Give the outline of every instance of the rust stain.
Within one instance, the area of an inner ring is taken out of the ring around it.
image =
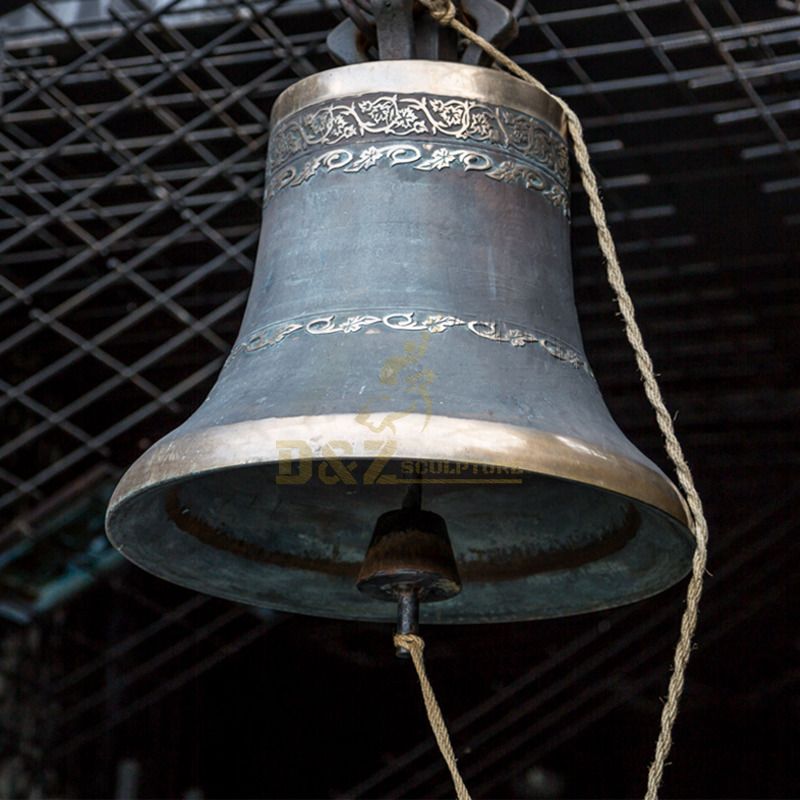
[[[515,580],[531,575],[576,567],[601,559],[621,550],[634,538],[641,524],[640,514],[631,503],[621,525],[605,532],[598,539],[580,547],[543,552],[517,546],[498,551],[484,553],[478,560],[457,558],[458,571],[464,583]],[[362,563],[273,551],[257,543],[243,541],[201,519],[185,509],[180,500],[177,489],[172,489],[166,496],[166,514],[178,529],[209,546],[255,562],[283,568],[318,572],[355,581]]]
[[[255,562],[289,569],[314,571],[355,580],[358,573],[359,564],[342,561],[274,551],[256,543],[243,541],[223,531],[194,515],[181,503],[177,489],[173,488],[166,494],[165,509],[168,517],[178,529],[209,546]]]
[[[464,581],[482,582],[520,579],[529,575],[577,567],[601,559],[621,550],[634,538],[641,524],[640,513],[630,503],[622,524],[603,533],[600,538],[581,547],[543,552],[539,551],[532,552],[526,548],[514,547],[503,551],[499,555],[495,552],[485,554],[482,560],[458,561],[459,572]]]

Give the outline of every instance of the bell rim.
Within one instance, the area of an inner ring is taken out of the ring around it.
[[[548,125],[564,139],[567,134],[567,121],[561,106],[546,92],[505,72],[474,65],[421,59],[407,60],[398,59],[341,66],[319,72],[300,79],[283,91],[274,102],[270,118],[272,128],[283,119],[307,107],[330,100],[378,92],[412,93],[425,91],[431,94],[483,101],[495,106],[507,107],[530,115]]]
[[[393,422],[397,434],[388,439],[394,445],[391,460],[446,461],[516,469],[588,485],[638,501],[666,514],[688,529],[690,518],[685,501],[673,482],[655,464],[638,461],[577,438],[499,422],[413,413]],[[149,489],[194,474],[203,474],[236,467],[280,462],[279,442],[305,442],[313,460],[325,460],[324,445],[331,440],[350,442],[354,447],[349,459],[376,460],[376,435],[352,414],[331,414],[318,416],[278,417],[229,423],[183,434],[179,430],[159,441],[137,459],[123,475],[110,498],[106,518],[109,537],[113,542],[112,518],[116,510],[129,499]]]

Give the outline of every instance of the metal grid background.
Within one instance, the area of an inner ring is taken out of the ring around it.
[[[140,0],[123,0],[107,9],[112,23],[64,24],[56,3],[32,2],[42,27],[6,37],[2,71],[3,125],[0,132],[1,328],[3,443],[0,447],[0,507],[9,517],[39,501],[101,458],[121,465],[192,410],[209,386],[232,341],[245,298],[256,245],[269,107],[275,96],[297,78],[329,65],[323,39],[338,15],[315,4],[216,2],[213,12],[199,14],[197,4],[174,0],[152,9]],[[682,433],[691,448],[736,448],[705,424],[714,403],[781,418],[781,400],[766,393],[765,375],[792,374],[789,362],[773,355],[792,340],[790,291],[797,287],[795,255],[800,241],[800,161],[797,87],[799,14],[769,3],[643,1],[606,4],[526,4],[513,53],[582,114],[632,288],[672,406],[683,410]],[[591,227],[577,200],[575,255],[579,292],[583,323],[596,370],[610,388],[620,418],[638,438],[655,430],[645,415],[625,413],[639,390],[606,300]],[[689,402],[680,390],[702,370],[705,402]],[[743,436],[736,463],[746,466],[757,456]]]
[[[323,42],[340,15],[335,2],[249,0],[87,3],[77,16],[74,3],[33,1],[7,19],[0,70],[0,511],[9,523],[101,463],[120,469],[194,410],[207,392],[235,336],[248,289],[257,241],[269,107],[279,92],[298,78],[331,65]],[[797,499],[785,493],[800,460],[797,418],[800,219],[800,10],[791,2],[624,0],[602,3],[545,1],[516,3],[521,36],[508,50],[581,114],[644,333],[715,526],[712,563],[717,562],[704,619],[706,643],[724,638],[745,618],[767,613],[790,579],[797,557]],[[25,739],[26,758],[66,772],[110,732],[273,630],[275,621],[126,572],[103,583],[100,600],[117,608],[118,623],[98,634],[85,621],[96,595],[44,624],[52,674],[25,679],[48,723]],[[620,706],[662,689],[680,601],[678,592],[655,613],[627,609],[563,634],[562,647],[484,698],[455,720],[456,745],[483,753],[465,766],[477,794],[485,796]],[[657,433],[614,310],[581,192],[575,186],[573,238],[577,293],[588,353],[613,413],[634,441],[663,465]],[[449,790],[429,742],[379,768],[346,796],[443,796]],[[612,670],[626,680],[624,697],[591,674]],[[133,686],[137,700],[114,705]],[[571,656],[583,666],[559,673]]]

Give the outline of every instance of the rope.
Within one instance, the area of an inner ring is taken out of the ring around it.
[[[409,651],[417,673],[430,725],[440,750],[451,774],[458,800],[471,800],[469,792],[459,772],[455,755],[450,740],[448,732],[432,687],[427,677],[423,656],[424,642],[420,636],[408,634],[395,634],[394,642],[397,647],[402,647]]]
[[[543,91],[559,105],[565,115],[584,189],[588,197],[591,215],[597,229],[599,246],[606,262],[608,280],[616,296],[623,319],[627,338],[634,352],[646,395],[655,413],[658,424],[664,438],[666,451],[673,464],[690,513],[689,525],[696,542],[691,575],[688,585],[686,606],[682,618],[667,695],[662,711],[660,730],[649,772],[645,800],[657,800],[664,769],[672,742],[672,732],[684,684],[685,672],[692,648],[707,559],[708,528],[701,500],[694,483],[692,474],[674,430],[673,420],[665,405],[650,356],[646,348],[636,319],[634,306],[626,285],[608,223],[579,118],[564,100],[550,93],[544,85],[487,41],[456,18],[456,8],[451,0],[419,0],[442,26],[450,26],[467,39],[482,48],[498,64],[519,78]]]

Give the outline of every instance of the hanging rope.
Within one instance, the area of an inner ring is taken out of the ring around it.
[[[689,510],[689,523],[696,542],[691,575],[688,585],[686,606],[681,622],[679,640],[676,647],[668,690],[661,717],[661,724],[653,761],[650,766],[645,800],[657,800],[664,769],[672,742],[672,732],[684,683],[685,670],[690,656],[706,566],[708,529],[700,497],[695,487],[693,477],[674,430],[673,420],[664,403],[651,358],[645,346],[635,315],[634,305],[627,289],[605,213],[596,177],[593,171],[579,118],[563,99],[551,94],[544,85],[500,51],[457,19],[455,5],[449,0],[419,0],[442,26],[450,26],[465,38],[482,48],[495,62],[519,78],[543,91],[559,105],[565,115],[584,189],[588,197],[591,215],[597,229],[599,245],[606,263],[608,281],[615,293],[624,322],[627,339],[633,348],[646,395],[655,413],[659,427],[664,437],[666,451],[672,461]],[[447,732],[430,685],[425,674],[422,652],[423,642],[419,637],[403,637],[402,643],[410,652],[419,676],[430,721],[443,755],[452,774],[459,800],[469,796],[458,772]]]
[[[440,750],[451,774],[458,800],[471,800],[471,797],[457,767],[457,761],[450,740],[448,732],[432,687],[427,677],[423,656],[424,642],[420,636],[409,634],[395,634],[394,639],[395,646],[405,648],[410,654],[418,676],[429,721],[431,727]]]

